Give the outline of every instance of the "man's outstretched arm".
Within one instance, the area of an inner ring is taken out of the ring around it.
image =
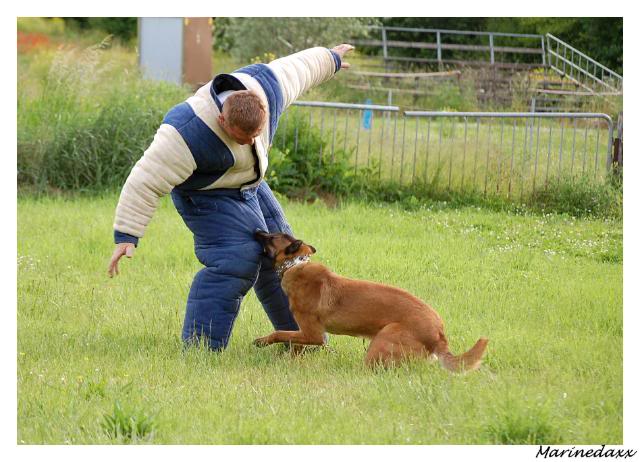
[[[347,69],[351,65],[343,60],[345,54],[354,49],[353,45],[341,44],[331,49],[320,47],[311,48],[282,58],[277,59],[268,64],[269,68],[276,74],[282,90],[285,109],[308,90],[332,78],[335,73],[342,68]]]

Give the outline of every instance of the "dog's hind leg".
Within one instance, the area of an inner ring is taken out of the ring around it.
[[[392,366],[410,357],[424,357],[428,356],[428,352],[423,343],[417,339],[400,324],[392,323],[380,330],[370,343],[365,359],[365,363],[372,368],[379,364],[385,367]]]

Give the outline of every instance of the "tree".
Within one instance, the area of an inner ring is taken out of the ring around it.
[[[294,18],[215,18],[214,48],[228,52],[234,57],[244,61],[260,58],[269,53],[277,57],[284,56],[303,49],[315,46],[323,46],[330,47],[347,42],[352,38],[366,33],[366,26],[379,23],[375,18],[310,18],[298,17]]]
[[[66,22],[82,30],[97,29],[113,35],[123,41],[126,42],[136,37],[137,33],[137,17],[73,17],[71,18],[64,18]]]

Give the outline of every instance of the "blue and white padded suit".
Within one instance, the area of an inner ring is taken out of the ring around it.
[[[325,48],[314,48],[265,64],[250,65],[231,74],[221,74],[197,91],[195,95],[168,112],[151,145],[133,169],[123,188],[117,209],[114,230],[116,242],[138,242],[155,210],[159,197],[170,192],[175,206],[188,228],[193,232],[196,256],[204,266],[195,276],[188,298],[182,336],[185,341],[200,337],[205,339],[211,349],[222,349],[227,345],[241,301],[252,285],[274,328],[281,330],[297,330],[297,326],[290,312],[287,299],[280,286],[280,281],[253,234],[258,229],[274,232],[291,232],[281,207],[263,179],[268,163],[267,153],[282,111],[306,90],[327,80],[340,68],[340,57]],[[240,146],[227,136],[216,121],[223,105],[219,97],[221,92],[251,89],[263,99],[269,113],[267,126],[252,146]]]

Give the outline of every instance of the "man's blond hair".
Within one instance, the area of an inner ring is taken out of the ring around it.
[[[248,134],[252,134],[261,131],[266,121],[266,116],[267,112],[265,106],[259,96],[254,92],[247,90],[245,91],[237,91],[233,93],[224,101],[223,112],[226,121],[229,125],[237,128]]]

